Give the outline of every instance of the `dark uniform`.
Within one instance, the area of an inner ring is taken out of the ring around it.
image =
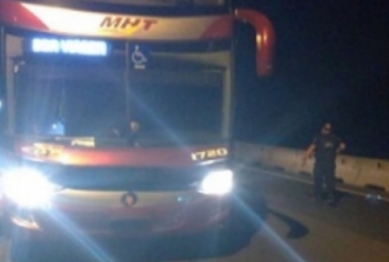
[[[335,135],[330,133],[331,134],[321,134],[317,136],[314,140],[313,144],[315,145],[315,160],[316,158],[314,169],[314,192],[315,198],[320,199],[322,195],[323,191],[323,181],[326,185],[328,194],[333,198],[335,194],[335,185],[336,181],[335,177],[336,161],[337,151],[340,146],[342,142],[340,138]]]

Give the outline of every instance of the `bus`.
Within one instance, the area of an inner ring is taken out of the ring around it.
[[[215,230],[222,232],[232,227],[234,177],[238,175],[234,167],[233,135],[234,93],[236,88],[234,79],[236,22],[248,22],[256,31],[256,59],[258,76],[265,76],[271,73],[274,32],[272,25],[264,15],[254,10],[234,9],[231,0],[0,0],[0,62],[1,142],[2,229],[11,239],[10,259],[16,262],[29,260],[32,244],[52,242],[62,238],[77,242],[84,238],[125,239],[136,237],[192,234]]]

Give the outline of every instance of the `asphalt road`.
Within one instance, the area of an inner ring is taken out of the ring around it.
[[[180,261],[234,262],[281,261],[329,261],[333,262],[340,261],[364,262],[368,261],[385,262],[389,261],[389,204],[375,200],[368,200],[358,196],[344,194],[339,196],[337,203],[332,206],[322,203],[318,204],[311,201],[309,197],[310,185],[300,183],[256,172],[252,171],[244,173],[247,177],[241,180],[246,193],[254,198],[261,194],[265,196],[269,208],[266,220],[262,221],[256,213],[256,209],[254,205],[244,207],[245,212],[259,228],[258,232],[250,239],[245,235],[234,235],[229,237],[234,238],[233,245],[219,246],[215,243],[223,242],[216,235],[205,239],[201,238],[188,240],[178,239],[168,239],[154,243],[145,243],[140,246],[131,245],[136,252],[124,253],[112,261],[118,262],[131,261],[145,261],[140,258],[146,256],[149,261],[156,261],[155,258],[162,258],[166,261],[172,260]],[[71,261],[83,262],[83,260],[68,257],[66,253],[60,253],[54,252],[54,257],[47,259],[38,259],[42,262]],[[6,249],[4,241],[0,251],[0,261],[5,262],[4,254]],[[211,255],[204,251],[217,248],[220,252]],[[112,262],[105,259],[99,261]],[[57,248],[53,245],[53,249]]]

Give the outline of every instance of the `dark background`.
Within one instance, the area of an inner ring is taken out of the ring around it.
[[[277,37],[274,74],[270,77],[260,79],[255,76],[254,67],[254,31],[248,26],[239,26],[237,65],[238,98],[236,126],[236,134],[240,140],[300,148],[307,146],[324,121],[331,121],[337,133],[344,139],[348,146],[347,154],[364,156],[389,158],[389,29],[389,1],[360,0],[337,0],[315,1],[291,0],[235,0],[235,6],[253,8],[267,15],[274,25]]]

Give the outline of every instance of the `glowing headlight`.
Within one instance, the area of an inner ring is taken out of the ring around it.
[[[27,169],[21,169],[16,171],[12,172],[6,174],[3,178],[2,184],[5,196],[19,206],[25,208],[35,208],[44,207],[48,205],[52,196],[60,188],[55,185],[49,182],[46,177],[39,172],[35,170]]]
[[[200,190],[201,193],[212,195],[221,195],[229,193],[232,190],[233,186],[233,172],[230,170],[221,170],[217,171],[213,171],[208,174],[203,180],[201,183]]]

